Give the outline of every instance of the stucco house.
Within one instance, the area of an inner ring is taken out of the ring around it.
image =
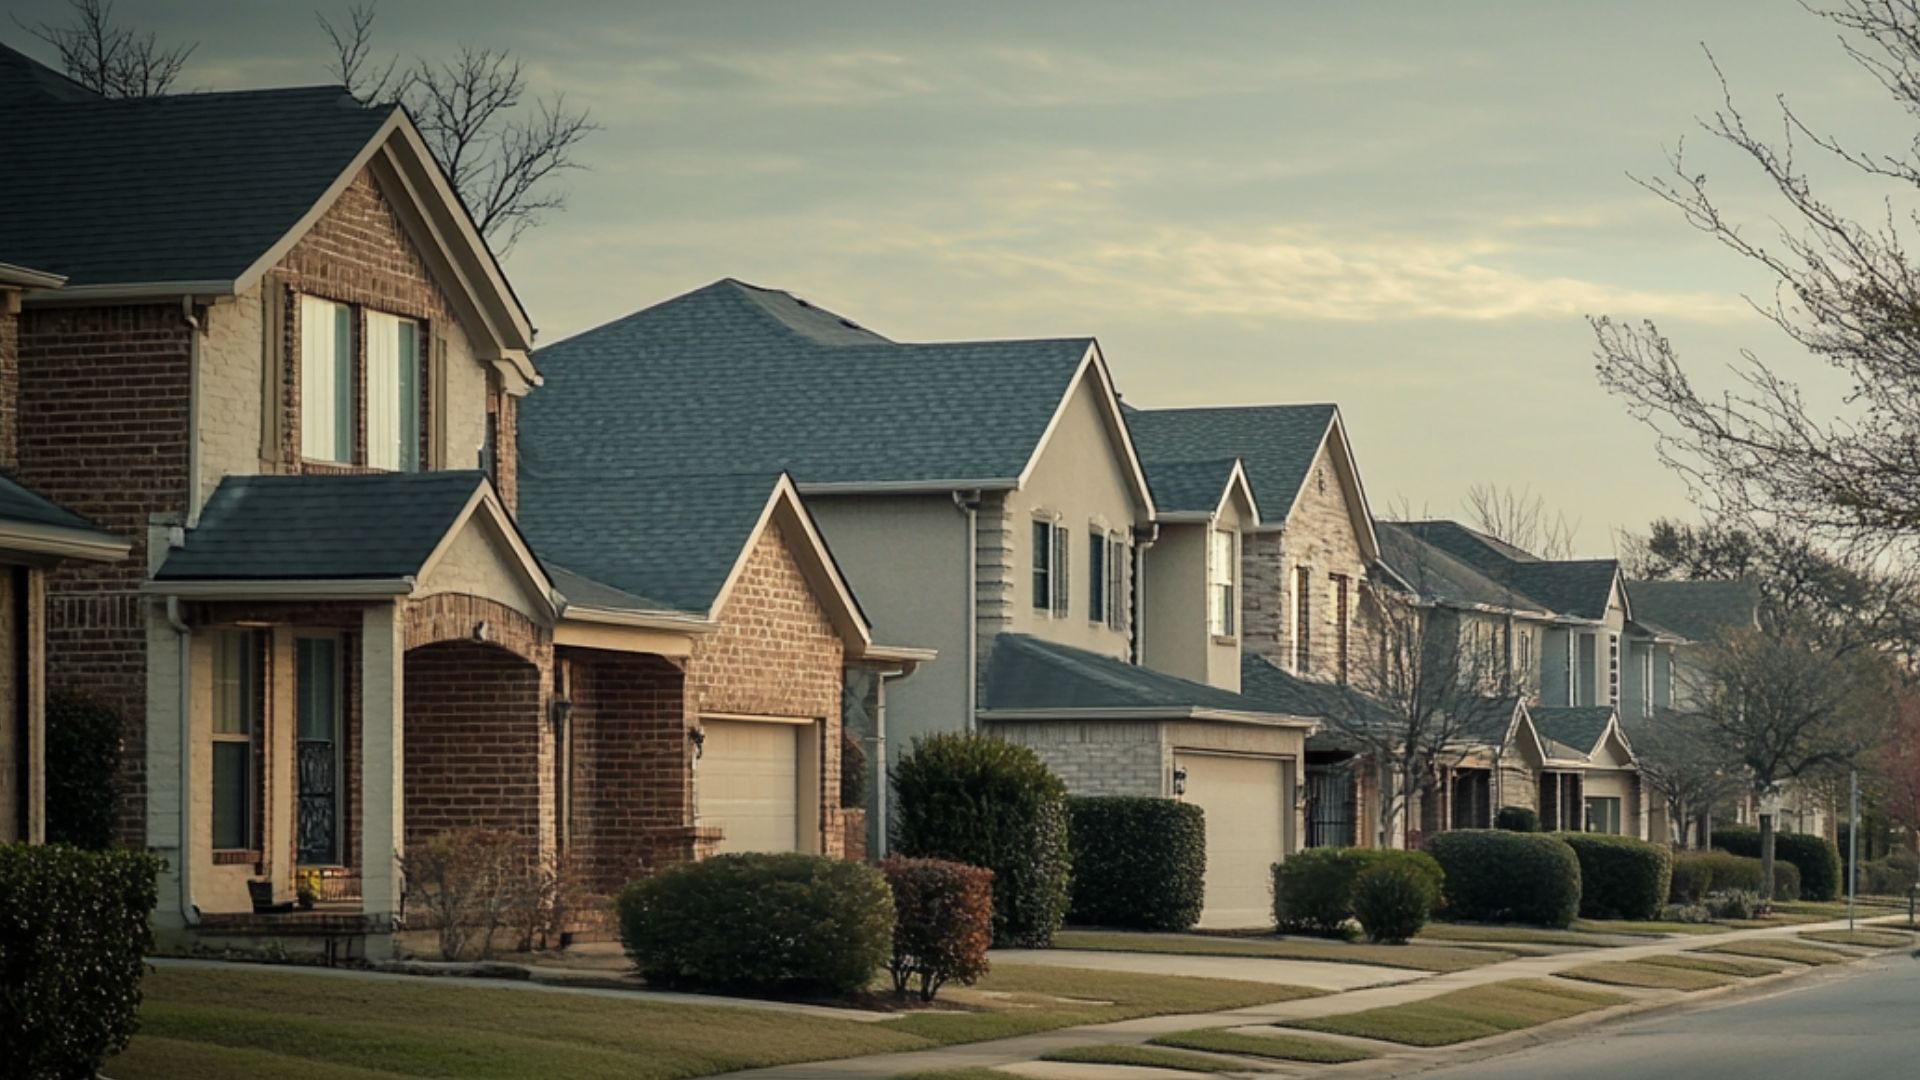
[[[655,531],[603,533],[605,548],[567,544],[558,563],[537,555],[521,525],[517,410],[540,385],[528,316],[403,110],[362,105],[337,86],[103,101],[12,51],[0,49],[0,80],[13,154],[0,178],[0,249],[67,277],[64,289],[27,289],[19,315],[21,479],[132,542],[132,556],[110,565],[52,569],[46,583],[48,689],[103,700],[126,718],[123,837],[167,858],[158,928],[232,940],[313,936],[382,954],[402,916],[407,845],[449,827],[485,826],[516,833],[537,860],[568,863],[603,892],[661,862],[744,846],[841,852],[838,726],[842,660],[870,646],[869,626],[786,480],[773,470],[732,483],[700,505],[662,486],[651,492]],[[290,898],[307,870],[323,878],[322,902],[312,913],[260,914],[256,906]],[[561,513],[591,517],[602,492],[533,498],[543,524]],[[742,786],[786,793],[787,802],[734,796]],[[732,727],[771,716],[779,728]]]

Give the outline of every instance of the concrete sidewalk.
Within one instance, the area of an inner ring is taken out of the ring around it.
[[[1370,987],[1414,981],[1434,977],[1431,972],[1371,965],[1278,958],[1058,949],[998,949],[990,952],[990,962],[996,966],[1040,965],[1102,971],[1226,979],[1297,986],[1339,993]]]
[[[1140,1044],[1158,1035],[1187,1030],[1265,1025],[1280,1021],[1334,1015],[1411,1002],[1453,991],[1508,980],[1546,977],[1593,962],[1633,960],[1743,940],[1791,938],[1805,932],[1848,928],[1843,920],[1657,939],[1642,944],[1518,958],[1477,968],[1323,996],[1207,1014],[1169,1015],[1064,1029],[1028,1036],[911,1052],[800,1064],[725,1074],[718,1080],[835,1080],[864,1077],[890,1077],[922,1071],[1001,1066],[1030,1061],[1051,1051],[1093,1044]],[[1164,974],[1195,974],[1191,968],[1173,966],[1155,969]],[[1222,968],[1207,972],[1215,978],[1246,978]],[[1098,974],[1090,975],[1088,993],[1098,996]],[[1242,958],[1153,957],[1171,961]],[[1271,963],[1261,958],[1243,958],[1249,964]],[[1823,946],[1841,952],[1855,952],[1843,947]]]

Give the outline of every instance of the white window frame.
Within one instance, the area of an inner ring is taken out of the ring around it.
[[[1107,576],[1108,616],[1107,625],[1114,630],[1125,629],[1128,608],[1127,589],[1128,572],[1131,555],[1130,548],[1121,535],[1117,532],[1108,534],[1106,562]]]
[[[259,834],[257,758],[262,719],[258,705],[259,668],[258,643],[252,631],[234,629],[213,631],[210,635],[209,675],[210,697],[208,720],[209,738],[214,747],[237,745],[245,746],[239,822],[242,842],[239,846],[220,844],[216,825],[222,801],[218,781],[217,755],[210,750],[208,827],[212,851],[253,851]],[[233,689],[237,694],[240,728],[223,730],[223,693],[234,680],[223,678],[224,660],[229,657],[228,649],[237,646],[240,666]]]
[[[1214,528],[1208,534],[1208,624],[1210,633],[1215,639],[1234,640],[1238,631],[1237,610],[1239,555],[1239,538],[1237,530]]]
[[[366,462],[370,467],[391,471],[418,471],[420,464],[421,425],[420,418],[421,325],[417,320],[370,309],[365,314],[366,368]]]
[[[1053,524],[1050,518],[1034,517],[1029,530],[1030,542],[1033,549],[1031,553],[1031,604],[1035,611],[1051,614],[1053,608],[1055,584],[1054,564]]]
[[[1310,664],[1312,602],[1310,586],[1314,576],[1312,567],[1298,563],[1293,569],[1291,593],[1292,625],[1290,656],[1293,673],[1306,675]]]
[[[355,322],[352,306],[310,294],[300,295],[300,449],[302,458],[336,464],[354,464],[355,369],[356,365]]]

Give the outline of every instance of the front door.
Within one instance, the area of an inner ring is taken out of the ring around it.
[[[341,733],[340,642],[335,638],[302,638],[296,640],[297,748],[297,833],[298,861],[303,865],[335,865],[342,860],[340,837]]]

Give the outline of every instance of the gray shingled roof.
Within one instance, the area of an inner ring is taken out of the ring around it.
[[[1142,462],[1156,511],[1163,513],[1212,513],[1220,504],[1237,461],[1233,458],[1202,461],[1167,463]]]
[[[13,261],[65,275],[68,287],[109,284],[233,280],[294,227],[391,115],[394,107],[366,108],[339,86],[223,93],[191,93],[136,100],[99,100],[13,50],[0,45],[0,107],[5,113],[6,166],[0,172],[0,249]]]
[[[92,522],[31,491],[3,473],[0,473],[0,520],[91,532],[106,537]]]
[[[1443,606],[1464,607],[1486,607],[1507,610],[1535,610],[1544,607],[1540,603],[1502,584],[1446,551],[1428,543],[1400,523],[1376,522],[1376,531],[1379,538],[1382,563],[1426,600]]]
[[[1524,550],[1451,520],[1431,520],[1393,523],[1399,529],[1471,567],[1504,591],[1516,592],[1548,610],[1585,619],[1603,619],[1619,567],[1617,560],[1543,560]]]
[[[672,610],[671,606],[606,584],[551,563],[546,563],[545,568],[553,585],[569,605],[624,612],[662,612]]]
[[[1156,467],[1237,457],[1242,460],[1255,499],[1272,518],[1284,517],[1305,481],[1337,409],[1331,404],[1256,406],[1126,410],[1127,422],[1151,484]]]
[[[1543,738],[1567,746],[1583,756],[1588,755],[1597,747],[1614,715],[1613,708],[1605,706],[1588,706],[1566,707],[1532,706],[1528,711],[1536,729]]]
[[[184,546],[171,552],[155,577],[159,580],[302,580],[398,578],[416,574],[451,528],[463,507],[488,480],[477,470],[333,476],[230,476],[223,480],[206,505],[197,528],[188,532]]]
[[[756,526],[779,478],[778,473],[672,477],[625,475],[534,477],[523,474],[517,520],[537,552],[579,576],[653,603],[656,608],[706,614]]]
[[[726,279],[539,350],[534,358],[547,380],[541,391],[526,398],[519,412],[521,466],[531,488],[559,477],[644,473],[665,476],[790,473],[798,484],[882,485],[950,481],[1011,485],[1025,468],[1093,342],[1088,338],[910,344],[893,342],[796,297]]]
[[[1748,581],[1629,581],[1626,586],[1636,620],[1645,620],[1693,641],[1708,641],[1727,629],[1755,626],[1760,600],[1757,586]]]
[[[996,636],[988,662],[981,707],[986,710],[1115,710],[1200,708],[1235,712],[1293,715],[1246,696],[1146,668],[1118,659],[1020,634],[1003,633]]]

